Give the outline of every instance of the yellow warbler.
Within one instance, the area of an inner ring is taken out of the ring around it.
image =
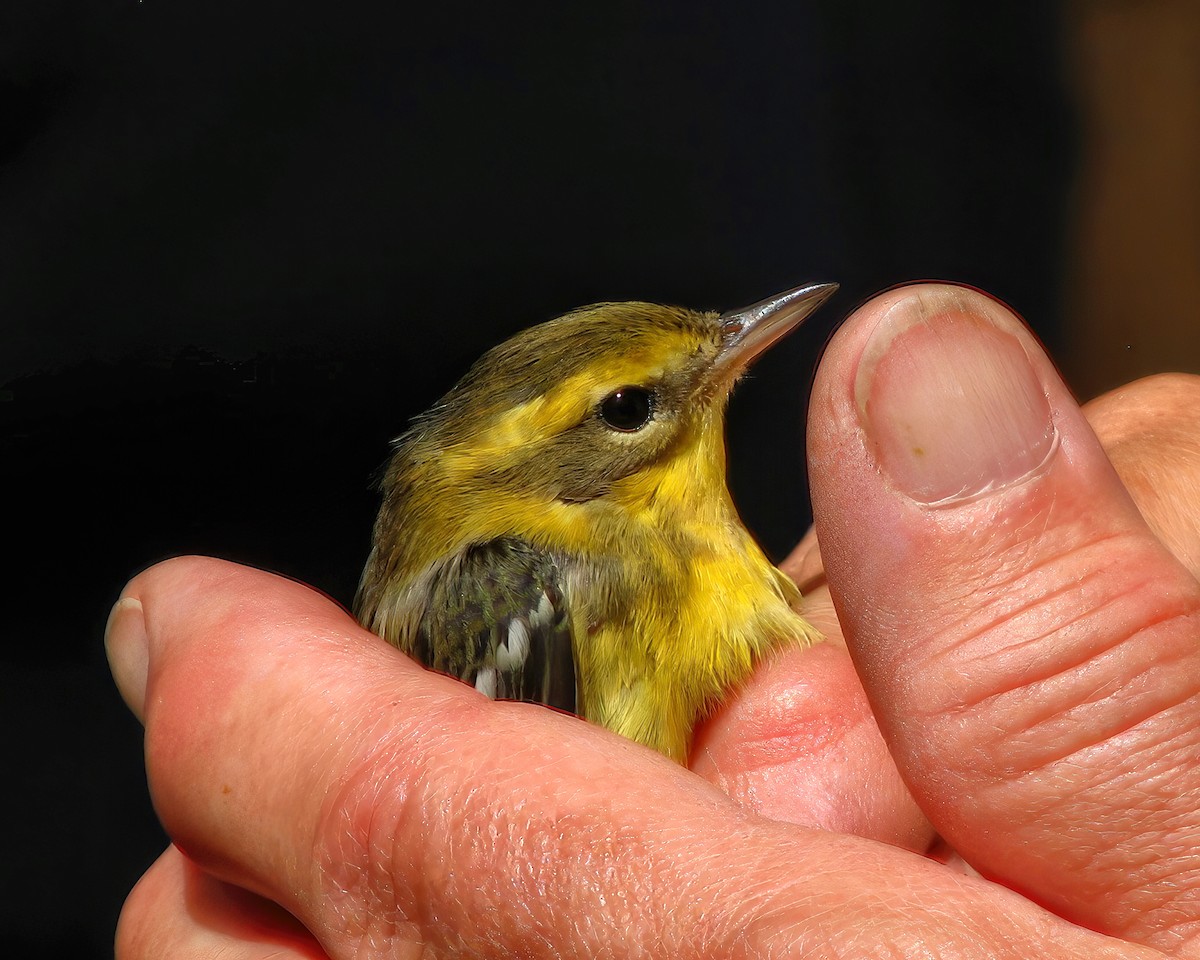
[[[491,350],[398,440],[382,483],[383,501],[355,606],[362,623],[428,666],[458,677],[489,696],[539,702],[570,711],[685,762],[693,727],[729,688],[745,680],[756,660],[780,645],[809,643],[816,633],[793,609],[800,597],[794,585],[769,562],[740,521],[726,486],[724,413],[730,389],[752,360],[828,299],[835,284],[803,286],[748,308],[717,314],[638,302],[597,304],[531,328]]]

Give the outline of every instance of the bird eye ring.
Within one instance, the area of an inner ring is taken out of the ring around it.
[[[624,386],[610,394],[600,403],[599,414],[604,423],[612,429],[623,432],[636,432],[648,424],[653,417],[656,397],[654,391],[643,387],[633,386]]]

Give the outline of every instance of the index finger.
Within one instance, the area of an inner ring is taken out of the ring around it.
[[[360,628],[337,605],[299,584],[227,563],[191,558],[153,567],[130,584],[108,638],[116,675],[136,703],[138,650],[147,670],[142,701],[150,785],[161,819],[186,854],[209,871],[277,901],[300,919],[334,960],[460,951],[480,956],[784,956],[816,949],[853,954],[864,942],[899,953],[915,942],[940,942],[965,956],[1028,957],[1053,946],[1060,956],[1151,956],[1066,924],[1013,894],[884,845],[762,821],[666,758],[587,724],[533,705],[490,702],[465,685],[426,672]]]
[[[1123,483],[1151,529],[1193,575],[1200,578],[1200,421],[1195,413],[1200,409],[1200,375],[1164,374],[1142,379],[1114,390],[1086,404],[1082,409]]]

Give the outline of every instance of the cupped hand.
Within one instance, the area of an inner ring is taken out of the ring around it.
[[[967,290],[925,286],[893,291],[858,310],[831,345],[816,382],[810,431],[814,506],[821,546],[795,561],[810,583],[829,582],[810,591],[808,614],[832,635],[831,599],[879,726],[875,726],[848,660],[836,643],[785,657],[761,672],[698,736],[694,766],[741,802],[652,753],[574,719],[529,705],[486,702],[467,687],[424,671],[357,627],[337,606],[299,584],[213,560],[173,560],[134,579],[114,612],[107,640],[120,689],[146,725],[148,775],[159,815],[176,843],[131,894],[118,934],[118,956],[272,957],[784,955],[1141,956],[1196,951],[1198,814],[1197,487],[1200,443],[1190,423],[1200,388],[1189,378],[1150,381],[1094,408],[1128,490],[1030,335],[1002,308]],[[921,850],[930,832],[904,784],[939,831],[994,884],[854,832]],[[764,819],[753,808],[810,826]]]

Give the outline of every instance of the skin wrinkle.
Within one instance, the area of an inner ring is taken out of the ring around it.
[[[926,689],[924,712],[930,714],[967,709],[989,698],[1056,675],[1104,652],[1121,639],[1089,652],[1047,643],[1045,638],[1102,613],[1104,607],[1085,610],[1069,620],[1057,622],[1050,630],[1039,630],[1033,634],[1015,628],[1021,619],[1038,620],[1036,613],[1051,605],[1055,599],[1094,585],[1093,592],[1107,597],[1110,592],[1103,587],[1103,578],[1113,576],[1111,568],[1089,558],[1094,554],[1106,554],[1114,549],[1113,543],[1125,538],[1131,548],[1144,552],[1140,539],[1130,534],[1116,534],[1091,541],[1064,554],[1058,553],[1027,571],[1018,570],[1016,576],[989,584],[986,591],[997,600],[985,605],[988,618],[984,624],[967,626],[971,618],[966,617],[950,623],[939,634],[965,634],[960,640],[948,645],[931,638],[928,645],[939,652],[925,661],[927,667],[943,666],[934,676],[941,674],[944,696],[929,702],[936,689]],[[970,671],[963,668],[1005,661],[1026,648],[1045,651],[1040,670],[1026,660],[1016,665],[1026,673],[1026,679],[1007,681],[1012,685],[993,691],[964,689],[964,680],[969,683]],[[1046,572],[1057,566],[1066,569],[1076,565],[1085,569],[1084,577],[1056,576],[1047,578],[1057,585],[1051,591],[1038,593],[1027,603],[1011,606],[1003,604],[1006,597],[1019,597],[1033,593],[1030,582],[1046,578]],[[982,639],[999,631],[1019,635],[1022,639],[991,650]],[[985,649],[977,656],[966,655],[963,651],[977,645]],[[1135,586],[1139,591],[1160,578],[1151,576]],[[924,683],[933,678],[923,673]]]
[[[966,690],[956,703],[937,703],[937,709],[929,713],[968,713],[991,700],[1062,672],[1076,665],[1056,663],[1053,667],[1044,663],[1045,670],[1033,675],[1028,668],[1019,679],[1012,679],[1008,686],[999,686],[994,682],[986,684],[986,690]],[[962,679],[969,684],[972,675],[964,667],[986,668],[993,664],[1001,666],[1013,656],[1027,649],[1040,653],[1046,635],[1037,632],[1031,638],[1016,642],[1000,650],[990,650],[973,657],[963,657],[956,669],[963,670]],[[1013,619],[1020,615],[1034,620],[1045,605],[1080,589],[1078,584],[1069,584],[1015,610]],[[967,637],[957,648],[944,650],[942,654],[961,653],[961,647],[973,642],[980,642],[989,634],[1010,624],[994,621],[974,635]],[[1026,637],[1030,634],[1019,631],[1015,631]]]
[[[728,911],[711,909],[713,905],[722,903],[730,893],[727,887],[728,854],[723,845],[730,842],[728,838],[718,843],[712,843],[710,826],[699,820],[693,823],[680,822],[671,846],[672,854],[668,888],[679,891],[679,902],[686,904],[685,914],[692,919],[688,933],[691,941],[685,946],[690,955],[701,957],[724,954],[739,933]],[[679,955],[683,944],[672,943],[666,935],[672,925],[660,928],[658,943],[671,949],[664,951],[669,955]],[[682,849],[688,851],[683,856],[675,852]]]
[[[1032,724],[1049,722],[1078,708],[1109,699],[1119,692],[1123,703],[1134,708],[1132,712],[1147,717],[1193,697],[1200,683],[1200,671],[1170,670],[1182,662],[1199,661],[1198,652],[1182,634],[1195,631],[1198,604],[1192,603],[1189,608],[1137,628],[1127,635],[1122,632],[1118,641],[1103,651],[1089,663],[1083,663],[1075,670],[1037,682],[1036,687],[1067,686],[1073,672],[1081,678],[1094,666],[1095,670],[1112,669],[1114,677],[1094,686],[1091,697],[1076,696],[1073,705],[1058,710],[1052,705],[1025,714]],[[1069,630],[1085,630],[1088,625],[1080,620],[1069,625]],[[1161,682],[1160,673],[1174,681],[1171,685]],[[1140,706],[1143,700],[1150,700],[1150,707]],[[1125,598],[1134,604],[1137,598]]]
[[[1169,781],[1178,776],[1179,771],[1184,770],[1194,761],[1200,741],[1200,733],[1194,727],[1186,727],[1173,736],[1148,747],[1143,755],[1144,764],[1120,772],[1121,779],[1134,782],[1145,796],[1159,798],[1153,808],[1147,805],[1142,809],[1159,809],[1162,805],[1162,798],[1169,795]],[[1173,808],[1173,818],[1167,822],[1169,826],[1187,826],[1187,820],[1194,816],[1194,810],[1183,808]],[[1194,849],[1189,847],[1190,852],[1194,857]]]
[[[993,617],[983,626],[974,629],[959,642],[948,648],[937,650],[927,662],[932,666],[943,660],[947,661],[945,672],[965,673],[964,667],[985,667],[1027,650],[1037,652],[1044,647],[1044,634],[1031,635],[1019,630],[1014,630],[1021,638],[998,650],[985,649],[975,655],[964,654],[963,649],[987,634],[1011,625],[1020,617],[1037,620],[1036,614],[1049,604],[1091,585],[1106,574],[1105,570],[1096,570],[1079,580],[1063,582],[1058,588],[1033,598],[1029,602],[1015,607],[1001,615]],[[990,697],[1004,693],[1030,682],[1046,678],[1059,671],[1049,667],[1044,673],[1028,676],[1008,687],[974,695],[964,694],[960,703],[939,705],[939,711],[958,712],[976,706]],[[959,632],[969,619],[963,618],[954,624],[949,632]],[[1084,614],[1067,623],[1079,621]],[[961,678],[969,681],[969,675]]]
[[[1091,895],[1078,890],[1070,902],[1055,903],[1051,886],[1050,906],[1070,918],[1086,901],[1107,901],[1105,927],[1113,935],[1136,929],[1166,930],[1166,921],[1150,916],[1157,911],[1183,909],[1186,903],[1172,899],[1180,880],[1157,855],[1163,844],[1178,846],[1166,839],[1171,828],[1183,836],[1194,833],[1194,824],[1178,824],[1179,817],[1193,815],[1183,811],[1166,823],[1156,823],[1148,833],[1144,826],[1147,814],[1153,822],[1174,799],[1164,792],[1156,804],[1152,792],[1132,792],[1122,780],[1141,775],[1086,755],[1086,751],[1039,773],[1032,773],[1015,789],[1005,784],[994,801],[987,798],[991,790],[981,791],[974,802],[984,808],[1008,810],[1006,818],[1017,838],[1028,834],[1044,846],[1048,824],[1058,836],[1037,858],[1041,871],[1050,868],[1075,875],[1074,885],[1079,886],[1081,877],[1090,877]],[[1141,747],[1116,744],[1099,746],[1099,752],[1122,758],[1141,755]],[[1143,796],[1146,801],[1135,809],[1114,809],[1109,798],[1114,791],[1123,796]],[[1020,841],[1011,848],[1017,862],[1002,870],[1026,872],[1031,868],[1025,863]],[[1195,744],[1183,748],[1183,770],[1195,755]],[[1064,827],[1063,807],[1078,811]],[[1187,730],[1181,736],[1196,739],[1194,731]],[[1160,947],[1168,946],[1156,934],[1155,943]],[[1134,841],[1144,851],[1139,857]]]
[[[527,941],[535,927],[530,921],[530,902],[517,897],[501,918],[503,891],[477,889],[470,880],[481,867],[488,869],[511,844],[512,835],[531,831],[521,802],[514,804],[502,820],[498,811],[488,809],[481,799],[491,792],[479,785],[487,774],[468,753],[460,761],[472,772],[449,785],[451,792],[435,804],[439,812],[438,820],[418,839],[421,844],[432,841],[426,855],[438,864],[438,871],[419,868],[420,902],[429,904],[433,914],[425,929],[429,937],[459,953],[487,955],[487,942],[501,934],[494,928],[498,919],[521,930]],[[533,863],[536,854],[518,845],[519,854]],[[476,918],[474,923],[462,924],[463,913]]]
[[[774,936],[770,933],[778,927],[777,920],[792,909],[804,905],[792,902],[790,897],[780,895],[783,887],[790,886],[786,874],[780,877],[774,851],[762,851],[748,863],[743,862],[748,851],[734,846],[734,850],[711,853],[715,866],[703,898],[709,903],[735,903],[736,909],[727,912],[723,924],[710,930],[713,945],[723,943],[740,948],[735,957],[762,958],[783,954],[771,946]],[[741,878],[754,878],[749,884]]]
[[[819,862],[810,864],[805,862],[805,875],[811,877],[813,871],[820,873],[824,865]],[[699,820],[694,824],[690,825],[689,830],[695,834],[699,834],[704,828],[706,822],[711,829],[712,821]],[[791,871],[795,872],[797,864],[795,857],[795,847],[794,846],[788,851],[789,856],[786,858]],[[743,857],[738,858],[734,857],[729,858],[731,863],[736,863],[738,859],[745,861],[751,858]],[[728,888],[731,895],[738,892],[736,885]],[[717,863],[718,867],[722,865],[714,852],[713,862]],[[708,902],[713,902],[712,898],[714,894],[708,893],[703,894],[708,898]],[[788,894],[794,891],[788,890],[783,891]],[[780,950],[776,955],[781,955],[784,951]],[[500,712],[509,713],[505,709]],[[729,869],[728,865],[725,865],[726,869]],[[731,878],[730,882],[732,885],[733,881]],[[781,843],[781,847],[786,846]],[[779,837],[782,838],[782,833]],[[706,870],[710,868],[705,867]]]
[[[397,728],[385,719],[390,711],[383,708],[365,714],[354,712],[352,717],[373,716],[379,718],[364,729],[342,719],[346,715],[340,708],[343,699],[336,691],[339,678],[334,678],[323,695],[331,711],[331,718],[322,722],[325,748],[308,766],[319,778],[321,771],[344,769],[351,771],[343,778],[328,785],[318,815],[314,820],[309,849],[320,851],[332,843],[329,855],[313,857],[313,879],[308,891],[298,894],[310,910],[315,901],[337,904],[354,890],[391,891],[387,873],[348,873],[355,863],[373,863],[380,851],[370,846],[370,839],[378,833],[369,820],[364,830],[344,829],[346,823],[353,824],[356,813],[355,802],[367,811],[370,819],[375,817],[379,798],[404,781],[374,761]],[[361,657],[361,649],[347,637],[333,637],[338,653],[346,657]],[[303,715],[284,723],[287,729],[299,730],[312,721],[311,716]],[[348,932],[357,929],[360,919],[337,910],[344,917]],[[359,754],[358,763],[347,766],[338,760],[343,753]],[[395,708],[394,691],[380,691],[379,699],[389,701]],[[341,802],[344,816],[339,819],[330,814]],[[378,901],[385,905],[388,898],[383,895]],[[356,780],[361,780],[362,788],[356,790]]]
[[[770,892],[764,899],[770,908],[744,921],[745,943],[741,958],[816,957],[858,958],[872,956],[900,956],[908,960],[922,956],[941,956],[941,949],[953,949],[953,943],[973,941],[979,932],[963,922],[962,917],[923,900],[919,873],[897,882],[916,894],[902,899],[900,889],[890,888],[885,898],[877,889],[860,890],[851,886],[841,889],[829,889],[814,896],[794,883],[794,868],[782,866],[776,882],[768,881]],[[915,941],[906,923],[912,916],[940,922],[937,927],[928,922],[922,924],[920,941]],[[818,861],[807,865],[810,872],[823,873],[826,868],[835,873],[843,869],[840,861],[825,863]],[[942,934],[937,952],[930,952],[930,939],[936,930]],[[967,888],[985,882],[965,877],[953,879]],[[859,855],[870,858],[870,852],[859,848]],[[770,870],[756,873],[769,879]],[[995,955],[984,946],[985,956]],[[997,926],[1003,926],[1004,920],[997,918]]]
[[[794,866],[772,849],[744,869],[731,870],[732,864],[725,864],[724,871],[730,889],[721,895],[745,897],[736,915],[730,918],[742,931],[743,956],[747,958],[840,955],[847,940],[845,933],[847,928],[838,922],[845,914],[841,912],[862,904],[861,914],[865,919],[876,915],[866,902],[874,899],[874,895],[848,890],[832,895],[827,891],[814,894],[797,882]],[[737,875],[761,878],[753,888],[746,888]],[[893,923],[894,902],[884,906],[883,914]],[[806,865],[809,871],[820,872],[824,864],[818,861]]]
[[[1154,872],[1149,867],[1159,865],[1157,861],[1139,868],[1130,866],[1123,858],[1126,849],[1115,843],[1075,864],[1070,863],[1071,849],[1062,846],[1058,852],[1071,870],[1084,871],[1090,875],[1093,899],[1105,902],[1106,930],[1119,937],[1149,924],[1155,930],[1152,946],[1169,951],[1195,935],[1200,925],[1187,909],[1188,897],[1185,892],[1196,889],[1196,883],[1180,884],[1176,875],[1166,875],[1166,867]],[[1067,907],[1062,912],[1069,917],[1071,910]]]
[[[747,916],[760,914],[773,903],[788,902],[790,898],[781,895],[781,889],[790,875],[779,870],[779,853],[772,847],[755,844],[752,839],[758,824],[767,823],[748,811],[734,806],[727,818],[729,827],[720,844],[712,845],[710,825],[700,820],[683,833],[685,843],[677,844],[674,884],[692,904],[691,914],[701,921],[693,925],[691,948],[698,957],[729,955],[733,945],[742,938],[747,925]],[[692,869],[693,852],[706,849],[706,869],[698,872]],[[737,910],[728,909],[729,905],[737,905]]]
[[[387,832],[380,824],[380,815],[385,807],[377,801],[390,777],[377,777],[379,765],[365,763],[359,772],[343,780],[330,822],[335,823],[342,818],[357,825],[339,832],[335,827],[323,832],[336,839],[330,855],[319,858],[324,876],[338,889],[345,890],[348,895],[341,899],[330,897],[330,905],[341,922],[346,937],[370,944],[376,940],[379,926],[405,931],[404,939],[417,940],[425,919],[414,915],[409,904],[406,910],[391,882],[387,865],[400,863],[401,852],[382,848],[379,837]],[[401,804],[401,808],[414,802],[410,793]],[[335,860],[336,868],[329,866],[329,860]]]
[[[1140,600],[1136,591],[1129,591],[1107,598],[1098,606],[1083,612],[1030,640],[991,655],[981,655],[976,662],[983,665],[1008,659],[1007,654],[1018,652],[1031,642],[1056,647],[1076,656],[1062,656],[1020,672],[1021,664],[1014,664],[1015,670],[1009,670],[1010,680],[1008,684],[987,692],[973,691],[974,696],[961,698],[960,702],[942,708],[945,714],[970,714],[1002,702],[1011,702],[1014,694],[1020,694],[1036,686],[1062,680],[1072,673],[1078,673],[1119,652],[1121,647],[1137,643],[1147,630],[1193,616],[1196,612],[1195,607],[1176,613],[1165,612],[1160,619],[1150,622],[1139,621],[1139,626],[1128,633],[1115,631],[1094,649],[1078,649],[1079,645],[1062,642],[1070,633],[1077,633],[1089,638],[1096,634],[1091,628],[1093,620],[1112,614],[1122,607],[1139,604]],[[1061,707],[1056,704],[1047,704],[1042,712],[1034,716],[1040,719],[1054,718],[1075,706],[1096,701],[1105,688],[1115,691],[1119,677],[1098,685],[1092,693],[1075,704]],[[985,633],[971,639],[983,643],[987,637]],[[1188,651],[1180,651],[1175,659],[1182,659]],[[1010,678],[1016,670],[1023,674],[1018,678]],[[1036,610],[1025,609],[1031,619]],[[1052,599],[1058,594],[1051,594],[1046,599]]]
[[[1066,835],[1080,829],[1095,830],[1100,836],[1132,834],[1144,838],[1158,832],[1159,824],[1148,826],[1147,816],[1156,817],[1169,810],[1170,798],[1138,790],[1128,784],[1128,772],[1119,766],[1097,764],[1094,757],[1074,755],[1041,771],[1027,774],[1023,787],[1030,826],[1047,827],[1060,822],[1063,802],[1080,811],[1079,822],[1067,824]],[[1130,793],[1129,804],[1112,810],[1108,795],[1112,789]],[[1096,853],[1102,857],[1114,844],[1099,844]],[[1153,856],[1131,852],[1130,862],[1137,863],[1140,856]]]
[[[1064,705],[1062,694],[1047,694],[1044,688],[1056,686],[1082,686],[1088,672],[1121,670],[1121,666],[1089,660],[1069,672],[1011,690],[981,703],[953,724],[937,724],[943,759],[958,757],[955,764],[969,769],[982,764],[1003,781],[1009,781],[1120,736],[1189,701],[1195,695],[1196,683],[1182,690],[1160,689],[1153,675],[1169,671],[1161,656],[1150,660],[1133,678],[1111,678],[1081,690],[1067,690],[1071,701]],[[1105,718],[1104,704],[1122,708],[1118,715],[1101,727],[1095,727],[1094,718]],[[974,712],[1001,717],[1003,723],[989,724],[981,717],[969,719]],[[995,730],[995,742],[979,739],[979,731],[990,726]],[[1019,710],[1024,704],[1046,701],[1054,704],[1035,710]],[[1115,645],[1138,642],[1137,634]],[[1072,732],[1065,744],[1063,731]]]
[[[572,849],[579,849],[573,838],[589,832],[589,824],[562,818],[556,823],[512,822],[509,809],[506,813],[495,843],[512,850],[505,858],[517,864],[530,864],[530,870],[524,877],[514,872],[514,903],[531,904],[561,902],[562,894],[571,895],[570,885],[576,871],[570,868],[570,858],[562,855],[568,838]],[[498,802],[488,803],[482,790],[464,797],[451,798],[444,804],[425,804],[455,811],[453,819],[421,832],[432,839],[435,845],[445,839],[479,836],[481,830],[486,833],[499,806]],[[432,897],[435,903],[454,896],[454,878],[450,876],[451,883],[448,888],[423,890],[423,895]],[[527,936],[540,938],[539,927],[555,919],[536,916],[534,922],[524,924]],[[437,909],[427,922],[452,924],[454,912],[460,905],[450,907],[450,915],[441,918]],[[537,838],[538,847],[532,850],[525,844],[511,842],[525,836]],[[484,851],[482,859],[490,862],[481,866],[490,866],[494,847]],[[584,909],[572,915],[586,915],[594,909],[593,904],[584,904]],[[453,944],[474,953],[479,944]],[[495,905],[508,908],[504,919],[511,918],[512,903]],[[550,889],[565,882],[569,885],[566,890]],[[451,850],[449,856],[462,856],[463,852]],[[553,872],[548,876],[545,867],[538,864],[552,866]],[[429,875],[418,867],[418,876]],[[584,844],[582,849],[592,849],[594,845]],[[501,796],[507,788],[502,786],[498,790]],[[610,937],[621,932],[608,930]],[[593,814],[584,819],[594,819]]]
[[[438,720],[440,710],[452,714],[478,707],[465,697],[451,706],[431,696],[421,712],[422,728],[419,732],[395,721],[396,710],[383,708],[363,714],[379,718],[345,748],[358,754],[340,766],[347,771],[323,801],[318,820],[315,845],[319,887],[351,939],[371,934],[362,924],[361,902],[373,905],[365,913],[372,923],[385,923],[389,929],[410,931],[413,940],[429,929],[433,918],[422,914],[423,898],[393,889],[392,877],[425,875],[413,862],[415,851],[395,841],[404,834],[398,824],[424,821],[427,814],[440,808],[428,802],[431,767],[446,738],[436,731],[451,729],[458,719]],[[354,898],[338,901],[338,890],[351,890],[360,902],[355,908]],[[340,902],[351,906],[351,912],[340,909]],[[410,788],[401,794],[396,791],[407,784]]]
[[[1172,711],[1182,708],[1197,698],[1192,696],[1141,716],[1136,715],[1118,728],[1105,731],[1089,741],[1071,745],[1061,753],[1038,758],[1037,763],[1025,763],[1019,772],[1005,770],[1002,775],[1007,779],[1018,781],[1023,777],[1033,775],[1078,754],[1103,746],[1116,739],[1135,732],[1140,728],[1159,720]]]
[[[1033,819],[1047,815],[1056,823],[1061,817],[1057,808],[1062,798],[1094,808],[1083,820],[1089,824],[1096,823],[1100,814],[1139,824],[1147,813],[1163,813],[1173,801],[1169,790],[1154,790],[1151,781],[1173,779],[1194,760],[1198,736],[1193,728],[1184,728],[1174,736],[1137,745],[1138,767],[1123,768],[1121,762],[1128,762],[1129,746],[1118,741],[1134,738],[1136,731],[1132,729],[1109,740],[1083,749],[1037,770],[1030,770],[1015,782],[1027,787],[1021,794],[1028,799],[1027,811]],[[1106,795],[1110,789],[1131,799],[1122,809],[1113,811]],[[1055,781],[1049,795],[1044,798],[1036,791],[1037,782],[1049,778]],[[1192,817],[1194,810],[1176,810],[1176,818]],[[1116,764],[1107,761],[1111,754],[1119,758]],[[1096,780],[1097,771],[1106,774],[1103,780]],[[1146,798],[1146,803],[1135,803],[1138,796]],[[1093,805],[1090,798],[1093,794],[1099,802]],[[1183,710],[1186,703],[1170,709]]]
[[[959,534],[968,529],[976,533],[982,528],[996,529],[1005,525],[1012,526],[1017,522],[998,507],[993,511],[996,515],[980,519],[976,510],[964,511],[962,515],[941,517],[937,532],[908,544],[903,556],[907,580],[932,593],[940,610],[987,611],[992,622],[1000,623],[1009,611],[1004,605],[1015,594],[1013,588],[1021,584],[1020,557],[998,556],[988,569],[967,577],[945,578],[942,561],[938,561],[935,570],[928,570],[932,548],[943,551],[945,538]],[[915,703],[927,704],[937,690],[931,688],[932,677],[925,671],[912,671],[912,648],[897,644],[895,649],[872,649],[872,659],[889,658],[886,668],[891,675],[910,679],[906,692]],[[891,635],[896,622],[927,622],[928,611],[923,608],[879,610],[875,615],[880,635]],[[980,614],[976,612],[942,622],[941,632],[950,635],[962,631],[962,625]],[[961,678],[955,669],[942,684],[957,690]],[[965,561],[976,548],[969,538],[963,549]],[[1028,553],[1027,539],[1022,535],[1014,548]],[[1025,526],[1042,519],[1036,514],[1018,522]],[[973,568],[965,563],[958,567],[960,574]],[[1015,575],[1005,574],[1008,570],[1018,571]],[[933,665],[937,661],[931,658],[925,661]],[[982,593],[987,601],[979,600]]]

